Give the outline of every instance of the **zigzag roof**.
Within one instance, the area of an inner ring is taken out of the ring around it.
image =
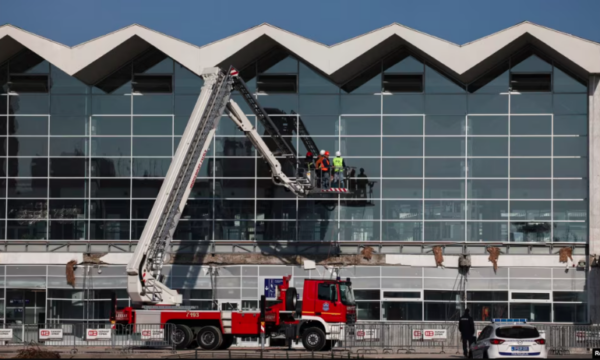
[[[437,64],[458,78],[470,78],[496,64],[500,58],[505,58],[520,47],[531,44],[546,51],[581,75],[600,73],[600,44],[528,22],[523,22],[516,25],[464,45],[458,45],[395,23],[334,45],[328,46],[265,23],[231,36],[203,46],[196,46],[137,24],[132,25],[72,47],[55,42],[11,25],[0,26],[0,63],[24,48],[29,49],[68,74],[90,83],[112,71],[136,55],[150,47],[156,48],[197,74],[205,67],[234,64],[238,66],[242,62],[251,60],[276,45],[282,46],[339,84],[376,60],[403,46]]]

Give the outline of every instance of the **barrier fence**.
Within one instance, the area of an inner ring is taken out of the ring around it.
[[[93,323],[38,325],[5,325],[0,331],[0,343],[6,346],[24,346],[33,344],[57,348],[68,348],[72,353],[76,353],[79,348],[93,347],[120,351],[124,352],[131,350],[146,348],[165,349],[175,352],[175,347],[171,339],[171,335],[174,330],[174,324],[145,324],[127,325],[104,323]]]
[[[125,352],[140,349],[161,349],[175,352],[175,346],[170,337],[175,329],[175,324],[145,324],[127,325],[100,323],[78,323],[74,324],[30,325],[6,325],[0,329],[0,343],[6,347],[32,344],[68,350],[74,353],[83,348],[100,348],[104,351],[111,350]],[[345,326],[332,328],[332,336],[338,340],[332,351],[343,350],[358,354],[365,353],[457,353],[462,354],[462,340],[456,323],[358,323],[353,328]],[[587,349],[600,348],[600,325],[582,325],[534,324],[538,329],[541,337],[545,338],[549,354],[568,354],[575,349]],[[488,324],[476,322],[477,334]]]
[[[345,326],[337,329],[332,329],[335,338],[341,339],[335,348],[350,350],[357,353],[382,353],[399,352],[413,353],[417,352],[434,353],[455,353],[462,354],[462,342],[457,323],[357,323],[353,329]],[[578,325],[540,324],[530,323],[538,328],[541,337],[545,339],[547,348],[550,354],[568,354],[574,349],[587,349],[600,348],[600,325]],[[476,323],[476,337],[481,331],[488,323]]]

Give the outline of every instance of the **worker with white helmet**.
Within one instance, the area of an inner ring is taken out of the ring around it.
[[[322,180],[323,174],[322,166],[323,164],[323,160],[325,157],[325,150],[321,150],[319,155],[315,163],[315,170],[317,177],[317,187],[321,187]]]
[[[341,152],[337,150],[336,155],[336,156],[333,160],[334,180],[340,188],[344,188],[344,176],[345,162],[343,158],[341,156]]]

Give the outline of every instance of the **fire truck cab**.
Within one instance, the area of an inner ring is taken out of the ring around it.
[[[261,297],[260,311],[209,311],[189,309],[135,309],[130,307],[116,311],[116,322],[123,324],[174,324],[168,327],[170,333],[164,335],[179,349],[186,349],[195,345],[207,350],[227,349],[233,344],[236,337],[255,337],[264,332],[266,336],[277,337],[284,336],[288,344],[301,341],[304,348],[310,351],[319,351],[329,349],[338,341],[343,340],[348,326],[351,330],[356,321],[356,309],[350,279],[342,280],[328,280],[306,279],[304,283],[304,289],[301,309],[297,309],[297,290],[290,286],[291,276],[285,276],[281,285],[277,285],[277,299],[274,304],[267,306],[265,296]]]

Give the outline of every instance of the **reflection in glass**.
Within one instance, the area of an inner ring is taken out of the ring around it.
[[[132,169],[132,177],[165,177],[171,162],[171,159],[167,158],[133,158]]]
[[[421,220],[423,217],[423,202],[420,200],[384,200],[382,203],[383,219],[388,220]]]
[[[547,242],[551,241],[550,236],[552,224],[547,222],[523,222],[511,221],[511,227],[510,242]]]
[[[130,192],[131,180],[127,179],[94,179],[90,181],[91,195],[92,198],[127,198],[130,196]]]
[[[508,177],[508,159],[488,158],[474,158],[468,160],[468,177],[477,178],[492,178],[496,177],[499,178]]]
[[[131,159],[127,158],[91,158],[91,177],[127,177],[131,176]]]
[[[393,95],[383,96],[383,106],[382,113],[385,114],[395,115],[404,114],[423,114],[425,111],[425,96],[420,94],[395,94]]]
[[[465,215],[465,201],[443,201],[435,200],[433,201],[429,200],[424,202],[425,206],[424,213],[424,219],[439,219],[444,220],[448,219],[455,220],[460,220],[464,219]]]
[[[110,219],[114,220],[119,219],[129,219],[130,215],[130,200],[92,200],[90,204],[90,219]],[[135,216],[132,218],[136,218]]]
[[[529,303],[510,303],[510,314],[511,318],[526,318],[532,322],[551,322],[551,304]]]
[[[425,158],[425,177],[465,177],[465,163],[464,159],[437,159]]]
[[[547,180],[510,180],[510,199],[551,199],[551,181]]]
[[[424,224],[424,240],[427,241],[461,241],[461,242],[465,240],[465,226],[464,222],[431,222],[426,221]]]
[[[88,138],[82,137],[50,137],[50,156],[85,156],[89,154],[88,145],[89,143]]]
[[[510,152],[511,156],[551,156],[551,137],[512,137],[510,143]]]
[[[68,221],[64,220],[60,221],[49,221],[49,240],[87,240],[87,234],[86,230],[87,226],[87,221]]]
[[[129,221],[101,221],[91,220],[90,223],[90,240],[129,240],[130,234],[130,226]]]
[[[569,137],[567,138],[554,138],[554,156],[582,156],[584,157],[588,155],[588,137]]]
[[[297,238],[296,233],[297,223],[294,221],[256,221],[256,241],[296,241]]]
[[[47,192],[48,180],[40,178],[30,179],[25,179],[7,178],[8,186],[8,197],[24,198],[47,197]]]
[[[469,201],[467,205],[468,213],[468,220],[502,220],[508,218],[508,201],[484,201],[481,200],[477,201]]]
[[[43,158],[8,158],[8,176],[13,177],[48,177],[48,163],[47,159]]]
[[[555,220],[586,220],[588,215],[588,203],[585,201],[554,201],[553,208],[554,212],[553,216]]]
[[[588,227],[587,223],[554,223],[554,242],[571,242],[588,243]]]
[[[551,177],[551,159],[521,159],[512,158],[510,161],[510,169],[511,177],[516,178],[528,178]]]
[[[7,221],[7,239],[18,240],[47,240],[47,221],[33,221],[29,220],[27,221]]]
[[[48,138],[44,137],[8,137],[8,156],[47,156],[48,152]]]
[[[508,135],[508,116],[480,116],[468,115],[468,133],[471,135]]]
[[[399,159],[387,158],[383,158],[382,161],[383,172],[382,175],[384,177],[412,177],[421,178],[423,175],[423,160],[418,158],[405,158]]]
[[[423,156],[423,138],[415,137],[406,138],[388,137],[382,137],[382,156]]]
[[[588,180],[554,180],[554,199],[588,199]]]
[[[380,222],[376,221],[341,221],[339,224],[340,228],[339,241],[376,241],[380,239]]]
[[[385,221],[382,223],[383,233],[382,239],[385,241],[422,241],[422,222],[413,222],[401,221],[389,222]]]
[[[381,135],[381,124],[380,126],[381,116],[373,117],[363,116],[342,116],[340,119],[340,128],[339,132],[341,136],[348,135]]]
[[[430,137],[425,139],[425,156],[465,156],[465,139],[460,137],[452,138],[434,137]]]
[[[147,156],[156,157],[165,156],[169,157],[172,156],[172,151],[173,146],[171,137],[133,137],[133,150],[133,156]]]
[[[131,138],[119,137],[110,138],[108,137],[97,137],[91,139],[91,156],[124,156],[128,157],[131,153]]]

